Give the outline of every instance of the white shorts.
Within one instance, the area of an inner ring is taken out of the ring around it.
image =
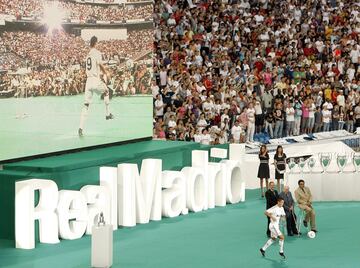
[[[86,104],[90,104],[92,99],[93,93],[100,94],[102,94],[108,91],[106,84],[99,78],[95,77],[91,77],[87,79],[85,87],[85,99],[84,103]]]
[[[274,224],[270,223],[269,225],[269,229],[271,233],[271,237],[276,238],[281,235],[283,234],[281,232],[278,224]]]

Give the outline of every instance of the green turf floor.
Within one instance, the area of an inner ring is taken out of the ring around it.
[[[256,267],[267,268],[284,267],[294,268],[298,267],[319,268],[353,268],[360,267],[360,237],[358,229],[360,218],[360,202],[327,202],[315,204],[319,233],[315,239],[309,239],[304,235],[300,237],[287,237],[285,243],[285,252],[288,257],[286,261],[280,260],[278,253],[278,242],[268,249],[266,259],[260,256],[259,249],[267,239],[265,233],[264,200],[259,199],[257,190],[247,191],[247,201],[243,203],[171,219],[163,219],[162,221],[119,230],[114,233],[114,267],[124,268],[143,267],[161,268],[190,267],[218,268],[233,267]],[[63,267],[90,267],[90,236],[74,241],[64,241],[56,245],[37,245],[37,249],[28,251],[14,249],[12,241],[0,240],[0,267],[48,268]]]
[[[116,142],[152,136],[152,96],[142,96],[120,97],[113,98],[110,104],[110,109],[116,118],[112,120],[105,120],[105,107],[103,102],[98,96],[94,96],[89,112],[84,131],[85,136],[80,140],[77,133],[79,126],[80,116],[84,95],[77,96],[55,97],[43,97],[20,99],[13,98],[7,99],[0,99],[0,161],[10,159],[76,148]]]

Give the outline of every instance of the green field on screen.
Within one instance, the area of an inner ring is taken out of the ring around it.
[[[152,95],[140,96],[116,97],[111,100],[110,107],[111,113],[116,117],[112,120],[105,120],[105,107],[103,102],[98,96],[94,96],[84,128],[84,137],[79,138],[78,132],[80,117],[84,95],[78,95],[76,96],[56,96],[29,98],[18,98],[0,99],[0,161],[29,156],[66,150],[110,143],[148,137],[152,136]]]

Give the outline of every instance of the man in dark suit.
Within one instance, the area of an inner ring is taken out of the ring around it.
[[[275,186],[274,182],[270,182],[269,185],[269,189],[265,192],[266,202],[266,209],[268,209],[276,205],[279,196],[277,191],[273,188],[275,188]],[[267,222],[267,236],[270,237],[270,232],[269,227],[270,219],[271,218],[267,217],[268,221]]]
[[[294,201],[291,193],[289,190],[289,186],[285,186],[283,192],[280,193],[279,196],[284,199],[284,208],[286,215],[287,228],[287,232],[288,236],[298,235],[299,234],[297,229],[296,222],[296,217],[294,209]]]

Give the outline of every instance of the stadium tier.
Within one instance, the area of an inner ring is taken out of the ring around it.
[[[81,23],[103,21],[118,21],[139,19],[146,20],[152,18],[153,7],[150,1],[142,5],[131,6],[121,5],[109,5],[97,4],[97,2],[90,2],[68,1],[63,0],[59,1],[26,0],[16,0],[12,1],[6,0],[0,0],[0,16],[3,15],[12,17],[16,20],[24,20],[43,21],[50,11],[50,16],[59,16],[59,19],[63,22],[70,22],[72,21]]]
[[[345,129],[353,133],[360,124],[360,47],[359,43],[360,25],[360,6],[357,0],[341,1],[243,1],[155,1],[154,10],[156,55],[154,69],[156,82],[153,86],[154,107],[155,113],[154,138],[163,139],[195,141],[205,144],[215,144],[231,142],[251,142],[321,131]]]
[[[82,67],[86,56],[89,50],[85,42],[81,37],[77,37],[64,31],[56,31],[51,34],[20,31],[6,32],[0,34],[0,41],[2,49],[0,53],[0,69],[6,71],[1,75],[2,85],[0,91],[1,97],[21,97],[57,95],[75,95],[84,92],[85,73]],[[127,40],[111,40],[99,42],[99,48],[102,52],[104,61],[112,68],[113,75],[114,94],[119,95],[141,93],[147,93],[150,87],[151,71],[142,60],[147,59],[147,55],[151,53],[153,45],[153,32],[149,30],[128,31]],[[125,62],[135,62],[135,66],[131,66],[132,69],[126,68]]]

